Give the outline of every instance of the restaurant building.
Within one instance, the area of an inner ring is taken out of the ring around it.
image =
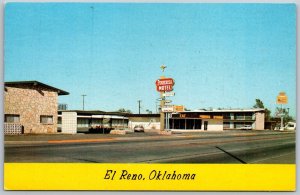
[[[218,131],[234,129],[240,129],[249,124],[253,130],[264,130],[265,116],[265,109],[216,109],[206,110],[202,110],[198,110],[181,112],[180,113],[172,114],[170,121],[170,126],[172,130],[187,130]]]

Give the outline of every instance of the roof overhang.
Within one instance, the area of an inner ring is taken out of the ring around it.
[[[5,82],[5,86],[9,86],[13,87],[19,85],[24,85],[22,84],[29,85],[38,86],[38,85],[49,89],[54,91],[58,93],[58,95],[69,95],[69,92],[62,90],[46,84],[42,83],[38,81],[13,81],[11,82]]]

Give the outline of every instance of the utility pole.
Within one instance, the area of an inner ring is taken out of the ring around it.
[[[139,113],[140,115],[140,113],[141,105],[140,107],[141,100],[138,100],[138,105]]]
[[[85,103],[85,96],[87,95],[82,94],[84,95],[81,95],[83,99],[83,109],[84,111]]]

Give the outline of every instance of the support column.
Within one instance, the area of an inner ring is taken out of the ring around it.
[[[165,97],[163,95],[164,92],[160,92],[161,101],[160,102],[161,109],[160,112],[160,131],[164,131],[165,127],[165,113],[163,112],[162,111],[163,106],[164,108],[165,102]],[[160,78],[162,79],[166,77],[162,76]]]
[[[164,131],[165,121],[165,114],[166,113],[162,112],[162,108],[164,107],[164,100],[162,94],[163,94],[161,91],[161,98],[162,98],[160,106],[161,106],[160,117],[160,131]]]

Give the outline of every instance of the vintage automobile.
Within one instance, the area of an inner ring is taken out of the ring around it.
[[[284,130],[287,130],[290,131],[288,130],[292,131],[296,130],[296,123],[294,122],[288,122],[286,126],[285,125]]]
[[[144,132],[144,127],[141,125],[136,125],[134,128],[134,132]]]
[[[245,130],[252,130],[252,126],[250,125],[245,125],[241,127],[238,129]]]

